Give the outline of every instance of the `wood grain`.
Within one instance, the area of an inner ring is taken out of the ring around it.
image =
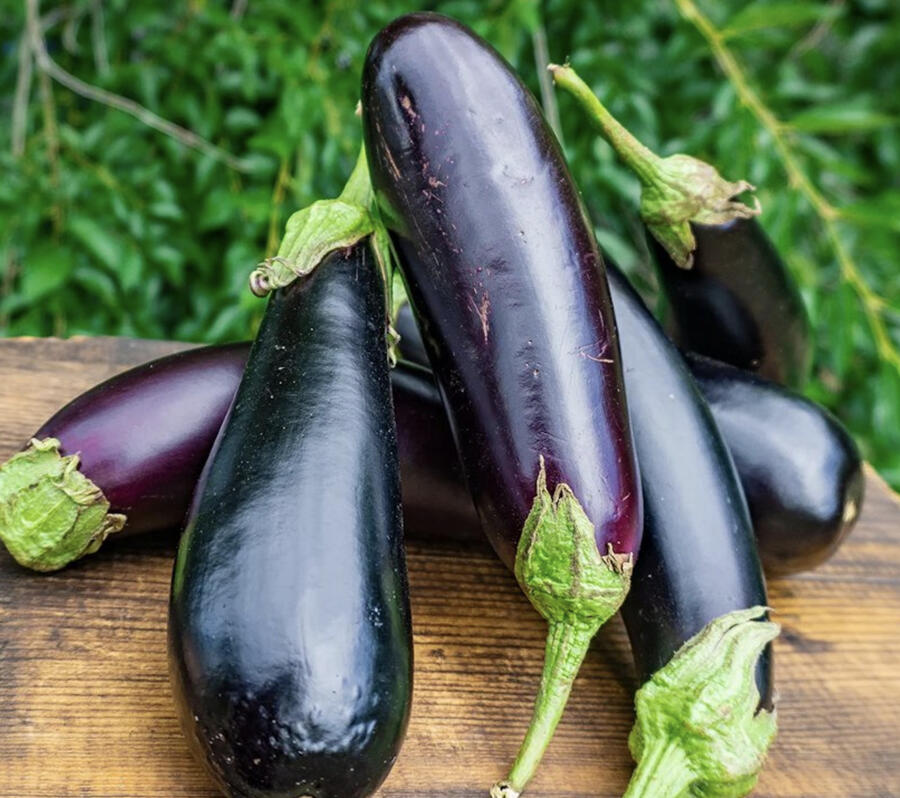
[[[174,540],[169,536],[110,544],[98,554],[57,575],[39,576],[20,570],[4,552],[0,556],[0,798],[212,798],[216,795],[201,767],[191,759],[179,732],[169,692],[165,652],[166,605]],[[776,645],[780,732],[755,795],[784,798],[900,796],[900,502],[871,471],[862,519],[847,544],[830,563],[816,572],[771,582],[770,599],[785,630]],[[543,624],[486,546],[411,544],[409,558],[415,633],[416,680],[413,717],[401,758],[380,793],[384,798],[412,798],[428,794],[450,798],[484,797],[488,786],[506,770],[526,725],[542,659]],[[529,794],[548,798],[621,795],[632,767],[625,742],[632,720],[633,669],[623,629],[618,618],[600,633],[573,691],[571,703]],[[0,341],[0,457],[5,459],[60,405],[104,377],[185,345],[112,339]]]

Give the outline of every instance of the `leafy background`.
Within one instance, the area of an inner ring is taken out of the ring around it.
[[[245,288],[249,269],[275,248],[287,214],[319,197],[336,195],[352,166],[360,138],[354,110],[365,47],[378,28],[403,11],[429,7],[453,15],[488,37],[539,92],[538,61],[569,59],[623,122],[647,144],[665,154],[681,151],[709,160],[731,179],[745,177],[758,186],[765,224],[800,285],[816,331],[816,368],[806,392],[836,411],[889,482],[900,486],[900,246],[900,141],[897,134],[900,75],[900,20],[892,0],[699,2],[714,28],[705,38],[691,19],[692,0],[597,0],[398,2],[243,0],[226,2],[133,0],[2,1],[0,19],[0,335],[106,334],[216,342],[251,336],[263,307]],[[557,98],[565,147],[606,251],[624,267],[652,303],[657,287],[637,213],[638,184],[590,130],[569,97]],[[200,151],[114,107],[95,88],[125,97],[214,145]],[[715,58],[733,54],[746,79],[724,74]]]

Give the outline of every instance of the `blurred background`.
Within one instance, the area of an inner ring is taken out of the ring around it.
[[[336,195],[350,172],[361,140],[355,108],[360,70],[368,42],[381,25],[409,9],[438,9],[472,26],[500,49],[541,97],[539,64],[568,58],[622,122],[662,155],[682,151],[712,162],[727,179],[746,178],[757,186],[765,226],[800,284],[816,333],[816,365],[806,393],[831,408],[850,428],[866,455],[895,487],[900,487],[900,85],[900,5],[893,0],[844,1],[578,0],[455,2],[236,0],[229,2],[134,0],[1,0],[0,7],[0,335],[119,335],[215,343],[253,336],[264,305],[245,288],[253,265],[276,249],[287,215],[319,197]],[[544,85],[545,108],[558,115],[567,154],[606,253],[624,267],[653,307],[658,307],[656,286],[637,209],[638,183],[593,132],[567,95],[554,100]],[[711,24],[697,25],[696,7]],[[730,58],[738,71],[720,68]]]

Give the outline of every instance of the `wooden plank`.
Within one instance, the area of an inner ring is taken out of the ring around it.
[[[173,536],[114,544],[61,574],[40,577],[19,569],[4,552],[0,557],[0,798],[211,798],[216,795],[201,767],[191,759],[178,729],[168,687],[165,648],[166,604],[174,543]],[[900,502],[871,471],[862,519],[847,544],[829,564],[815,572],[771,582],[770,599],[785,630],[776,645],[780,732],[755,795],[783,798],[900,796]],[[385,798],[417,798],[425,793],[453,798],[481,796],[508,765],[527,722],[542,659],[543,624],[487,547],[414,543],[408,549],[417,661],[414,709],[407,741],[395,768],[379,794]],[[529,794],[551,798],[621,795],[632,767],[626,745],[635,679],[624,631],[618,618],[600,633],[573,691],[572,701]],[[7,458],[60,404],[125,367],[185,346],[171,343],[100,339],[71,340],[0,340],[0,457]]]

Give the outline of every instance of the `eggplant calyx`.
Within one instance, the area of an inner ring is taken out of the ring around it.
[[[595,538],[595,528],[569,486],[563,483],[557,485],[552,496],[548,490],[545,464],[542,456],[533,506],[525,522],[516,555],[515,575],[526,596],[548,623],[544,667],[530,725],[507,779],[494,785],[491,791],[492,798],[516,798],[535,772],[561,717],[576,676],[596,632],[619,608],[629,590],[633,559],[631,554],[615,553],[610,546],[607,554],[601,556]]]
[[[272,291],[288,285],[296,279],[312,272],[330,252],[352,246],[374,231],[374,225],[369,211],[365,207],[339,199],[319,200],[311,205],[296,212],[288,219],[286,230],[277,254],[264,260],[250,275],[250,288],[255,295],[263,297]]]
[[[710,622],[640,688],[635,697],[636,721],[629,738],[629,746],[637,766],[625,796],[629,798],[649,798],[694,793],[714,798],[741,798],[753,789],[769,746],[776,733],[776,712],[758,708],[760,698],[755,679],[755,665],[764,647],[779,634],[779,626],[765,619],[764,606],[730,612]]]
[[[294,213],[288,219],[284,235],[276,255],[266,259],[250,274],[250,289],[256,295],[262,297],[313,271],[330,252],[350,247],[371,235],[371,245],[387,291],[392,281],[393,251],[388,232],[380,217],[369,175],[365,148],[361,147],[355,166],[340,195],[334,199],[317,200],[313,204]]]
[[[759,202],[754,198],[753,208],[734,198],[741,193],[755,190],[754,186],[743,180],[732,182],[725,180],[712,165],[684,154],[677,154],[658,160],[650,180],[644,181],[641,197],[641,216],[651,233],[680,268],[691,269],[696,242],[691,224],[722,225],[734,220],[752,218],[760,213]]]
[[[687,269],[691,269],[696,242],[690,223],[721,225],[737,219],[752,218],[760,213],[759,202],[755,199],[752,207],[734,198],[747,191],[754,191],[755,187],[743,180],[732,182],[725,180],[713,166],[690,156],[678,153],[663,159],[645,146],[618,122],[571,66],[550,64],[549,68],[555,83],[572,94],[626,165],[637,175],[642,185],[640,205],[642,218],[650,231],[678,266]]]
[[[80,460],[77,455],[61,456],[59,439],[47,438],[42,440],[33,439],[25,450],[15,455],[0,467],[0,538],[16,561],[23,566],[41,572],[54,571],[85,555],[97,551],[108,536],[122,529],[127,516],[108,512],[110,504],[100,489],[78,469]]]

